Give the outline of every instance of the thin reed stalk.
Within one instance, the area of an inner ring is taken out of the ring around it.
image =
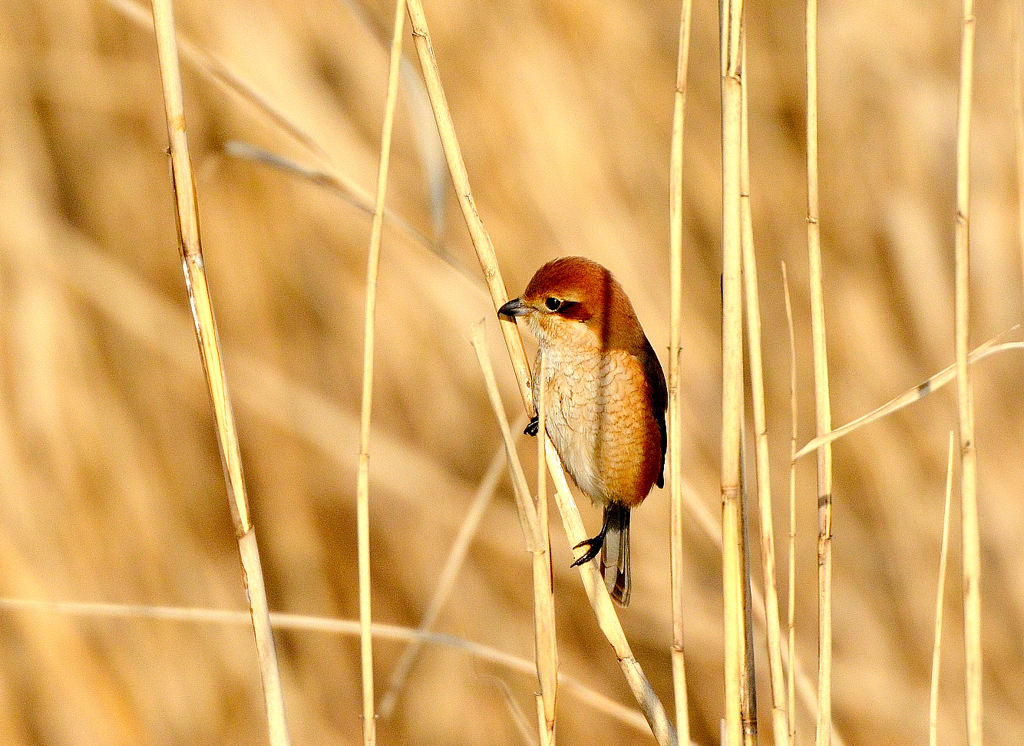
[[[202,253],[197,196],[188,148],[181,79],[171,0],[153,0],[153,17],[170,147],[171,170],[178,238],[187,288],[204,372],[213,407],[219,447],[228,491],[231,516],[238,543],[247,598],[249,602],[268,720],[268,735],[272,746],[283,746],[289,743],[283,695],[258,547],[246,497],[239,444],[223,364],[216,324]]]
[[[678,743],[677,735],[668,718],[661,703],[632,652],[601,574],[592,561],[578,567],[589,600],[594,610],[598,624],[611,645],[619,662],[626,680],[649,724],[656,741],[663,746]],[[545,453],[549,471],[555,487],[555,498],[570,545],[576,545],[588,537],[577,507],[573,499],[559,458],[550,438],[545,438]]]
[[[385,204],[388,180],[394,116],[397,99],[401,56],[405,17],[405,0],[397,0],[390,58],[390,67],[381,140],[381,147],[375,204],[367,263],[359,456],[356,493],[360,624],[361,630],[360,640],[362,696],[363,742],[365,746],[373,746],[376,740],[376,719],[374,701],[373,659],[373,645],[371,629],[371,597],[369,507],[369,467],[372,406],[376,293]]]
[[[744,77],[742,102],[741,202],[743,271],[751,400],[753,412],[756,486],[760,511],[760,541],[764,588],[766,634],[772,701],[772,719],[774,742],[780,746],[786,745],[789,734],[785,674],[783,667],[776,569],[775,545],[763,367],[761,317],[759,299],[758,278],[750,202],[750,184],[747,88]],[[745,42],[743,52],[745,64]]]
[[[504,472],[507,462],[503,445],[496,450],[480,483],[473,500],[469,507],[438,579],[436,587],[427,608],[417,629],[422,632],[429,632],[433,627],[453,588],[459,571],[463,566],[470,544],[478,529],[486,510],[491,504],[498,482]],[[406,648],[392,672],[387,691],[381,699],[378,710],[379,716],[386,719],[391,715],[410,671],[422,648],[423,642],[414,642]],[[525,417],[521,417],[522,424],[514,423],[513,429],[525,427]]]
[[[177,34],[177,46],[181,57],[202,75],[208,78],[223,90],[242,99],[252,105],[285,133],[313,153],[322,158],[326,158],[325,152],[310,134],[297,125],[254,87],[217,58],[190,41],[187,36]],[[142,28],[148,28],[153,22],[148,8],[132,0],[104,0],[108,6]]]
[[[407,4],[414,39],[426,86],[445,156],[462,212],[490,294],[496,311],[509,298],[499,270],[494,246],[476,210],[468,175],[444,92],[430,38],[425,15],[420,0],[408,0]],[[519,386],[521,396],[528,410],[533,409],[530,381],[531,372],[518,327],[514,321],[501,319],[500,326],[506,346]]]
[[[544,459],[539,462],[539,498],[535,501],[531,498],[524,473],[515,448],[515,442],[501,400],[492,366],[483,336],[484,324],[482,319],[472,327],[470,339],[483,374],[488,396],[502,435],[516,499],[523,525],[526,548],[531,553],[533,573],[536,669],[539,685],[540,743],[545,746],[554,744],[554,718],[557,689],[557,649],[552,588],[552,572],[549,547],[550,541],[547,528],[546,479],[543,473]]]
[[[682,469],[681,377],[680,372],[682,314],[683,238],[682,222],[683,202],[683,144],[692,5],[692,0],[683,0],[681,11],[673,115],[670,163],[670,336],[668,361],[669,383],[668,415],[669,433],[670,541],[670,559],[673,637],[672,646],[672,667],[677,731],[680,743],[689,743],[689,722],[684,645],[683,586],[683,525],[684,507]]]
[[[721,471],[723,562],[726,738],[728,746],[738,746],[745,741],[742,718],[746,643],[744,595],[741,472],[741,449],[743,414],[742,254],[741,187],[742,93],[740,42],[742,19],[742,1],[730,0],[722,3],[721,34],[723,201],[722,348],[722,416]]]
[[[475,208],[467,172],[444,93],[422,6],[419,0],[407,0],[414,38],[432,108],[437,122],[442,145],[462,211],[495,308],[499,308],[508,298],[492,243]],[[627,682],[650,725],[658,744],[677,743],[676,734],[661,703],[632,653],[601,577],[593,563],[585,563],[579,569],[599,625],[614,649]],[[549,438],[545,437],[545,452],[549,470],[556,488],[555,497],[569,541],[575,545],[587,537],[578,510],[573,501],[559,459]],[[528,411],[533,409],[530,379],[530,369],[517,324],[503,319],[500,325],[523,401]]]
[[[485,322],[482,318],[470,330],[470,342],[474,349],[483,376],[486,391],[501,433],[511,481],[523,532],[527,551],[533,553],[539,548],[541,540],[541,531],[536,506],[531,498],[525,475],[515,447],[515,438],[511,430],[500,396],[492,364],[486,348],[486,343],[483,335]]]
[[[555,713],[557,694],[557,673],[558,663],[550,549],[546,461],[544,457],[544,443],[547,437],[546,424],[546,387],[541,386],[537,404],[539,435],[537,442],[538,451],[536,508],[539,532],[539,545],[533,552],[536,646],[540,689],[538,705],[540,736],[541,746],[555,746]],[[540,380],[546,380],[546,358],[541,350],[538,362]]]
[[[938,695],[939,689],[945,583],[948,559],[950,514],[955,448],[955,434],[950,430],[949,437],[946,483],[939,571],[937,586],[935,614],[935,627],[930,685],[929,714],[929,746],[937,746]]]
[[[41,601],[0,597],[0,609],[35,612],[44,611],[72,616],[231,625],[251,625],[251,615],[244,611],[102,603]],[[452,635],[375,622],[372,626],[373,637],[393,642],[422,643],[462,652],[478,661],[495,665],[505,670],[526,675],[536,675],[536,661],[530,661],[495,648]],[[651,728],[639,711],[629,708],[590,688],[570,675],[559,673],[559,684],[563,691],[602,714],[638,732],[647,733]],[[359,621],[270,612],[270,618],[274,629],[357,636],[361,634]]]
[[[781,266],[790,354],[790,377],[791,459],[789,473],[789,521],[787,617],[789,664],[787,684],[788,722],[789,728],[788,741],[791,746],[796,743],[796,713],[795,702],[797,673],[799,669],[795,644],[796,547],[797,524],[796,519],[796,454],[798,430],[797,364],[795,330],[790,289],[786,264],[782,261]]]
[[[970,273],[969,245],[970,223],[970,130],[975,22],[972,0],[963,0],[958,118],[955,247],[955,312],[954,316],[959,439],[961,455],[961,474],[964,612],[965,622],[965,669],[968,746],[981,746],[983,739],[981,605],[980,584],[980,544],[977,495],[973,392],[969,369]]]
[[[1022,277],[1024,279],[1024,45],[1024,0],[1015,0],[1013,7],[1013,21],[1011,38],[1013,75],[1012,82],[1012,98],[1014,102],[1014,125],[1016,152],[1016,176],[1018,220],[1018,247],[1020,254]]]
[[[831,419],[819,219],[818,146],[817,0],[807,0],[806,9],[807,149],[807,220],[815,406],[815,433],[820,436],[831,431]],[[816,746],[828,746],[831,740],[832,594],[832,457],[830,445],[826,444],[817,450],[818,534],[818,716],[816,726]]]
[[[923,382],[906,391],[873,410],[830,432],[811,440],[795,454],[794,458],[799,459],[812,452],[871,423],[883,418],[933,393],[956,379],[956,362]],[[970,352],[967,364],[972,365],[992,355],[1007,351],[1024,349],[1024,343],[1016,342],[997,344],[998,340],[1005,336],[1006,331],[990,339]]]

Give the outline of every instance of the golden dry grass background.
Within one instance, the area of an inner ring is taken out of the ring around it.
[[[0,13],[0,597],[242,609],[244,600],[207,394],[201,375],[176,247],[160,85],[152,34],[100,0],[4,0]],[[370,217],[321,188],[225,154],[224,144],[239,139],[311,164],[318,161],[257,110],[186,65],[183,82],[207,259],[272,609],[327,617],[356,618],[355,488],[364,275]],[[676,3],[579,0],[480,3],[451,0],[426,5],[436,51],[481,214],[494,240],[512,296],[548,258],[579,252],[610,266],[625,286],[663,363],[668,337],[668,153],[679,9]],[[834,423],[847,422],[951,363],[955,141],[959,7],[954,3],[824,3],[820,17],[822,234]],[[386,230],[380,277],[371,490],[374,620],[416,627],[477,484],[500,441],[467,337],[470,324],[494,311],[478,286],[394,229]],[[957,424],[952,388],[839,442],[835,450],[835,723],[847,744],[907,744],[924,742],[947,435]],[[267,738],[251,630],[247,627],[0,610],[0,742],[12,744],[251,744]],[[336,170],[370,190],[374,184],[387,66],[380,38],[339,0],[176,2],[180,31],[232,68],[315,138]],[[813,431],[805,231],[803,3],[747,5],[754,224],[760,267],[774,487],[784,496],[789,448],[788,353],[779,261],[789,265],[796,311],[802,444]],[[686,138],[683,366],[686,475],[709,509],[718,513],[720,192],[717,3],[695,2]],[[1013,352],[975,367],[982,538],[986,729],[989,744],[1016,744],[1024,725],[1024,521],[1020,359]],[[1019,322],[1022,309],[1011,78],[1011,3],[979,3],[973,162],[973,343]],[[377,727],[382,744],[521,744],[502,694],[501,681],[532,719],[535,680],[442,646],[426,647],[392,716]],[[530,564],[504,480],[437,629],[533,659]],[[277,638],[294,743],[356,743],[360,732],[357,640],[310,632],[281,632]],[[694,737],[715,743],[723,705],[720,558],[712,542],[692,522],[687,528],[686,635]],[[656,491],[634,517],[634,602],[621,616],[634,650],[664,702],[671,702],[667,495]],[[562,671],[632,706],[613,654],[596,627],[560,526],[554,527],[553,552]],[[399,107],[389,205],[426,234],[433,234],[427,182],[407,94]],[[816,646],[814,466],[800,464],[797,653],[812,673]],[[965,743],[959,576],[950,570],[940,708],[941,742]],[[558,735],[566,743],[635,743],[650,739],[561,692]],[[473,272],[476,263],[449,186],[442,244]],[[383,640],[375,650],[379,694],[403,648]],[[492,322],[491,341],[511,413],[519,414],[518,399]],[[392,5],[373,0],[363,13],[386,29]],[[801,743],[810,742],[812,719],[802,710]],[[788,519],[776,510],[779,541]]]

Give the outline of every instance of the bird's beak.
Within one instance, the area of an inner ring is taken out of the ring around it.
[[[525,315],[529,313],[533,310],[530,306],[522,302],[521,298],[517,298],[507,302],[498,309],[498,315],[512,318]]]

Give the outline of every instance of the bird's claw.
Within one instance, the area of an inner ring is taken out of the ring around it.
[[[534,415],[530,422],[524,430],[524,434],[531,436],[536,436],[539,431],[539,415]]]
[[[570,567],[575,567],[580,566],[592,560],[597,557],[603,546],[604,538],[601,534],[592,538],[584,540],[575,546],[574,549],[578,549],[585,546],[588,547],[587,551],[581,556],[574,561]]]

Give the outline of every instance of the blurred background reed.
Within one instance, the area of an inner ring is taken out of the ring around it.
[[[176,248],[160,85],[152,32],[102,0],[3,0],[0,4],[0,597],[228,609],[245,609],[218,454]],[[372,191],[387,71],[388,2],[182,0],[174,5],[181,34],[234,70],[315,140],[323,156],[300,145],[255,106],[185,63],[185,97],[206,253],[272,609],[315,616],[356,618],[355,491],[363,290],[370,216],[326,189],[227,152],[239,140],[309,165],[325,165]],[[482,217],[495,242],[511,295],[550,257],[582,253],[609,266],[621,280],[664,363],[668,334],[668,160],[679,4],[580,0],[484,2],[448,0],[426,5],[441,71]],[[959,6],[863,1],[820,8],[821,208],[833,421],[841,425],[953,363],[953,235]],[[371,472],[374,621],[416,627],[499,437],[467,337],[470,324],[492,314],[446,173],[439,223],[432,208],[430,123],[407,86],[398,111],[388,206],[469,270],[469,278],[404,232],[386,227],[380,277]],[[924,743],[948,431],[956,427],[956,393],[950,387],[836,444],[834,722],[847,745]],[[252,632],[243,625],[71,616],[48,610],[1,610],[0,615],[0,741],[6,744],[252,744],[266,739]],[[803,2],[747,4],[752,201],[759,261],[775,495],[785,495],[789,447],[788,348],[779,262],[788,263],[796,311],[801,445],[813,434],[805,220]],[[711,512],[718,514],[720,165],[717,3],[697,0],[686,127],[683,367],[686,476]],[[1024,520],[1020,359],[1010,352],[975,367],[983,569],[986,735],[991,744],[1017,744],[1024,725]],[[978,3],[972,217],[974,345],[1016,324],[1022,312],[1012,87],[1012,3]],[[532,718],[536,678],[428,644],[378,736],[382,744],[521,744],[505,692]],[[531,571],[507,481],[503,480],[436,628],[533,659]],[[277,636],[293,743],[348,744],[360,740],[359,665],[356,638],[283,631]],[[723,696],[720,554],[695,522],[688,525],[686,631],[693,734],[698,743],[716,743]],[[620,616],[635,652],[664,703],[671,702],[667,495],[656,491],[634,517],[633,604]],[[560,525],[552,526],[561,671],[630,706],[633,700],[585,599]],[[797,654],[813,673],[816,644],[815,495],[811,460],[799,465]],[[961,585],[953,563],[948,584],[939,730],[942,743],[964,744]],[[561,691],[558,734],[565,743],[638,743],[650,738]],[[374,651],[380,694],[405,645],[381,640]],[[511,414],[521,409],[493,322],[489,335]],[[810,743],[812,718],[801,709],[799,742]],[[599,512],[583,505],[584,517],[596,530]],[[789,519],[777,509],[778,540]]]

